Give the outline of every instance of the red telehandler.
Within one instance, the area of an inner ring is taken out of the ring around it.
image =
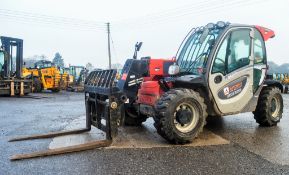
[[[149,117],[153,117],[156,130],[168,142],[176,144],[184,144],[192,141],[202,130],[206,122],[207,116],[222,116],[248,112],[253,112],[256,122],[261,126],[274,126],[282,119],[283,107],[283,101],[282,96],[283,86],[277,81],[265,79],[268,70],[265,45],[265,41],[275,36],[272,30],[257,25],[245,25],[216,22],[192,29],[182,43],[175,59],[170,60],[160,59],[154,59],[147,57],[136,60],[136,54],[133,59],[128,59],[124,66],[119,80],[116,79],[117,70],[92,71],[87,78],[85,84],[86,128],[74,131],[66,131],[13,139],[15,140],[43,138],[89,131],[92,125],[106,133],[106,140],[95,141],[80,145],[33,153],[12,156],[13,160],[71,152],[105,146],[109,146],[117,135],[118,127],[125,124],[130,125],[139,125]],[[140,48],[140,44],[136,44],[136,53]]]

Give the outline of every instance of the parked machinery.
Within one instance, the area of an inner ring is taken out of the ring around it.
[[[59,69],[50,61],[44,60],[40,60],[34,64],[34,68],[23,68],[23,74],[28,77],[30,77],[33,81],[33,92],[40,92],[43,90],[50,90],[53,92],[59,92],[60,90],[60,85],[61,75]]]
[[[69,68],[65,67],[61,67],[63,68],[60,68],[60,73],[61,77],[60,84],[60,89],[65,90],[67,90],[70,86],[71,85],[73,80],[73,75],[72,77],[69,73]]]
[[[284,86],[284,93],[288,93],[289,85],[289,76],[287,72],[285,75],[284,73],[284,78],[282,82],[282,83]]]
[[[68,90],[71,91],[83,92],[84,90],[84,86],[85,78],[86,78],[88,74],[88,70],[83,66],[69,66],[70,82],[70,86],[69,84]],[[70,79],[73,78],[72,80]]]
[[[192,141],[202,130],[206,122],[207,116],[223,116],[248,112],[253,112],[256,122],[262,126],[276,126],[282,117],[283,109],[283,101],[281,93],[284,89],[280,82],[272,80],[265,80],[268,67],[266,55],[265,42],[276,35],[272,30],[259,26],[232,24],[220,22],[215,24],[210,23],[205,26],[192,29],[181,45],[175,59],[155,59],[148,57],[139,59],[128,59],[123,67],[120,80],[116,79],[117,71],[113,69],[100,71],[92,71],[86,79],[85,84],[86,128],[78,130],[57,132],[41,135],[17,138],[11,141],[30,139],[45,138],[89,131],[93,125],[106,133],[106,140],[93,141],[79,145],[14,156],[13,160],[78,151],[100,147],[109,146],[117,135],[118,127],[124,124],[139,125],[149,117],[153,117],[156,130],[168,142],[176,144],[184,144]]]
[[[0,95],[8,95],[12,96],[17,95],[21,95],[27,94],[31,92],[31,80],[27,79],[22,76],[23,56],[23,40],[15,38],[1,36],[0,38],[1,42],[0,55]]]
[[[275,36],[274,31],[260,26],[242,25],[219,22],[215,24],[210,23],[205,26],[192,29],[182,44],[176,56],[176,60],[152,59],[153,58],[129,59],[125,62],[120,81],[115,81],[116,70],[93,71],[88,76],[85,86],[87,117],[87,123],[107,132],[108,139],[113,139],[117,133],[117,127],[123,123],[137,125],[145,121],[147,117],[153,117],[155,122],[154,126],[159,134],[170,143],[181,144],[191,142],[202,130],[206,122],[206,116],[223,116],[248,112],[253,112],[256,122],[262,126],[274,126],[282,119],[283,107],[283,101],[281,93],[283,89],[281,82],[265,79],[268,68],[265,45],[265,41]]]
[[[278,81],[283,85],[284,89],[283,93],[284,91],[284,93],[288,93],[289,81],[289,77],[288,73],[274,73],[266,76],[268,77],[266,78]]]

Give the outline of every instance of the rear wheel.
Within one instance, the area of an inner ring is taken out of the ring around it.
[[[263,90],[262,91],[259,97],[258,103],[255,111],[253,112],[256,122],[260,124],[260,126],[275,126],[279,122],[282,117],[283,109],[283,100],[280,89],[276,87],[268,87]]]
[[[155,122],[154,126],[159,134],[168,141],[172,143],[179,144],[184,144],[192,141],[202,131],[206,121],[207,114],[206,109],[207,107],[203,99],[200,94],[192,90],[186,89],[172,89],[164,94],[157,102],[155,107],[157,114],[154,118]]]

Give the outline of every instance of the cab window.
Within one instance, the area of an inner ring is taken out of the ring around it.
[[[217,53],[217,55],[214,61],[212,69],[212,73],[216,73],[218,72],[224,74],[224,75],[232,72],[238,69],[246,66],[249,65],[250,61],[249,59],[250,55],[250,40],[251,42],[250,34],[250,30],[248,29],[239,29],[241,30],[236,30],[227,35],[220,47],[220,48]]]
[[[216,73],[218,72],[224,74],[225,74],[226,69],[225,65],[226,53],[228,42],[229,36],[227,36],[223,42],[218,52],[213,65],[212,69],[212,73]]]
[[[2,52],[0,52],[0,71],[1,73],[4,63],[4,53]]]
[[[260,33],[260,32],[255,29],[254,46],[254,63],[257,64],[264,64],[266,63],[265,46],[263,39]]]

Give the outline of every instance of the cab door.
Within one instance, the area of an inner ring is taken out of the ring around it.
[[[253,96],[253,70],[254,60],[252,48],[253,37],[253,29],[245,27],[241,27],[239,28],[232,28],[228,30],[219,43],[213,57],[211,66],[209,74],[209,87],[217,106],[219,110],[222,114],[227,114],[239,112],[244,108]]]

